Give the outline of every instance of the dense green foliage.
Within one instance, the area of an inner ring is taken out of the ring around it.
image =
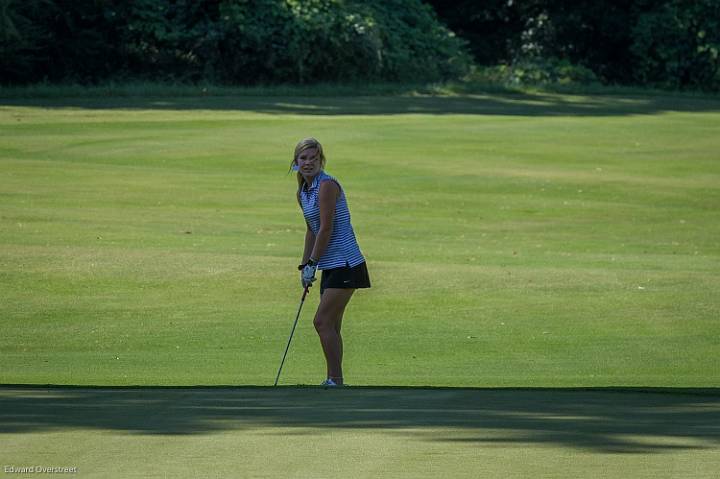
[[[479,68],[467,77],[468,82],[479,82],[483,84],[497,84],[511,86],[531,86],[552,84],[557,85],[592,85],[600,83],[597,76],[588,68],[554,57],[547,58],[541,57],[521,58],[509,65],[502,64],[485,68]]]
[[[631,49],[637,60],[635,72],[641,82],[677,87],[687,86],[716,89],[720,88],[720,3],[716,0],[673,0],[660,5],[640,18],[633,32],[634,41]]]
[[[519,1],[493,0],[478,2],[467,0],[446,1],[430,0],[443,21],[460,36],[466,39],[476,62],[482,65],[505,64],[499,69],[514,79],[524,75],[533,84],[537,78],[558,77],[558,65],[575,65],[592,71],[594,75],[589,77],[580,70],[573,74],[594,80],[593,76],[606,83],[647,85],[664,87],[718,89],[718,58],[720,27],[720,2],[713,0],[603,0],[523,0]],[[527,76],[527,70],[535,72]]]
[[[0,0],[0,84],[48,82],[160,81],[246,85],[290,83],[430,82],[461,78],[473,64],[492,67],[488,76],[510,84],[567,83],[601,83],[716,90],[720,87],[720,3],[716,0],[536,0],[475,2],[468,0],[129,0]]]
[[[364,1],[314,0],[222,0],[136,0],[128,1],[0,0],[3,28],[1,73],[4,82],[63,81],[93,82],[108,79],[138,79],[217,82],[236,84],[278,83],[282,82],[301,83],[327,81],[434,81],[457,77],[468,71],[469,59],[462,42],[438,22],[433,9],[418,0]]]
[[[121,58],[118,54],[121,47],[119,42],[124,26],[119,15],[110,6],[110,2],[98,0],[29,0],[25,1],[9,0],[0,0],[0,77],[3,83],[26,83],[44,80],[55,81],[67,80],[83,82],[114,76],[121,67]]]

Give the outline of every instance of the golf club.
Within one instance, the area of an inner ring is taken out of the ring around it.
[[[280,375],[292,340],[304,301],[311,285],[305,287],[300,303],[298,310],[288,341],[275,381],[274,386],[277,386]]]

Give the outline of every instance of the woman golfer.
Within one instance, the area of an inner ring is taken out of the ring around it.
[[[314,319],[314,325],[320,339],[327,366],[327,378],[321,385],[332,387],[343,385],[342,359],[343,347],[341,328],[344,311],[355,290],[370,287],[370,281],[365,261],[357,243],[351,223],[345,193],[338,181],[324,171],[326,161],[321,144],[315,138],[307,138],[297,143],[291,167],[296,170],[298,183],[297,200],[301,208],[307,225],[302,262],[298,268],[301,272],[301,283],[303,288],[310,287],[315,280],[316,269],[323,270],[320,285],[320,303]]]

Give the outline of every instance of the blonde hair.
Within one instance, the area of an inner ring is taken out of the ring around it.
[[[299,141],[295,148],[293,159],[290,166],[290,170],[292,170],[294,166],[297,166],[297,160],[299,155],[304,151],[313,148],[317,148],[317,154],[320,160],[320,169],[323,170],[325,166],[326,162],[322,146],[315,138],[310,137]],[[297,174],[298,192],[304,183],[303,175],[298,171]]]

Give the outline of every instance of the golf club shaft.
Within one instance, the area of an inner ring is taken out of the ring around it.
[[[288,341],[277,375],[275,381],[274,386],[277,386],[280,375],[292,340],[304,301],[309,290],[309,286],[306,286],[304,290],[298,310]]]

